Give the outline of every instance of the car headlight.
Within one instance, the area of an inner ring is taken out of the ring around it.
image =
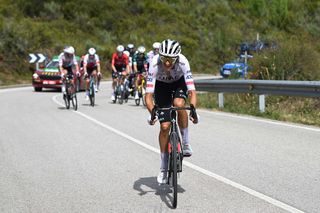
[[[39,78],[39,76],[36,72],[35,74],[34,72],[33,77],[35,79]]]

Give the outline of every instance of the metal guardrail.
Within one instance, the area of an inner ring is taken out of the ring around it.
[[[204,79],[198,79],[200,80],[195,80],[195,84],[197,91],[201,91],[216,92],[219,94],[219,107],[223,107],[223,93],[251,93],[259,95],[259,107],[261,112],[265,111],[265,94],[276,95],[294,96],[311,97],[320,97],[320,81],[294,81],[260,80],[226,80]]]

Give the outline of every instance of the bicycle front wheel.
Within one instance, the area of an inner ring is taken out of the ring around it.
[[[78,107],[78,106],[76,93],[75,92],[72,96],[71,103],[72,101],[73,108],[76,112]]]
[[[95,104],[95,96],[96,95],[93,94],[89,95],[90,103],[90,104],[93,108]]]
[[[171,153],[171,160],[170,165],[171,163],[171,169],[170,169],[172,181],[173,193],[173,200],[172,204],[173,208],[176,208],[177,206],[178,187],[177,184],[177,171],[178,173],[177,164],[178,159],[177,154],[178,152],[177,147],[178,139],[177,141],[177,136],[173,133],[170,138],[172,148]]]
[[[65,103],[66,109],[69,109],[70,107],[70,102],[69,95],[68,94],[64,94],[63,97]]]
[[[120,92],[118,100],[119,104],[123,104],[123,103],[125,96],[125,91],[122,89],[120,89]]]

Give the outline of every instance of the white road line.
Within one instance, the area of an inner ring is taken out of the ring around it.
[[[303,124],[298,124],[286,123],[279,121],[268,120],[264,118],[256,118],[243,115],[236,115],[229,113],[231,114],[224,112],[215,112],[203,109],[196,110],[202,113],[199,114],[204,113],[214,114],[215,115],[229,117],[239,119],[254,121],[258,122],[271,124],[274,125],[278,125],[282,126],[295,128],[313,131],[318,132],[320,132],[320,128],[315,127],[303,126]]]
[[[217,180],[247,193],[251,195],[267,202],[273,205],[292,213],[303,213],[303,211],[270,197],[254,190],[223,177],[193,164],[185,160],[184,165],[192,169]],[[135,143],[149,150],[159,154],[159,149],[149,145],[126,134],[116,129],[97,120],[81,112],[77,111],[71,111],[109,130]],[[65,106],[64,104],[60,103],[57,99],[57,97],[62,95],[56,95],[52,97],[52,99],[55,103],[61,106]]]

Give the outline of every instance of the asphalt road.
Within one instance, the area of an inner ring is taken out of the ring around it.
[[[148,114],[145,108],[135,105],[132,99],[127,103],[122,105],[110,103],[110,83],[105,82],[96,98],[97,106],[91,108],[84,99],[84,93],[78,93],[79,103],[79,112],[64,109],[61,93],[52,91],[36,92],[30,87],[0,90],[0,212],[179,212],[314,212],[320,212],[320,128],[305,126],[231,114],[199,110],[202,119],[198,125],[190,125],[190,140],[195,154],[184,161],[184,169],[179,179],[178,207],[174,211],[171,207],[170,189],[165,186],[160,186],[155,182],[160,166],[157,141],[159,126],[148,126],[146,120]]]

